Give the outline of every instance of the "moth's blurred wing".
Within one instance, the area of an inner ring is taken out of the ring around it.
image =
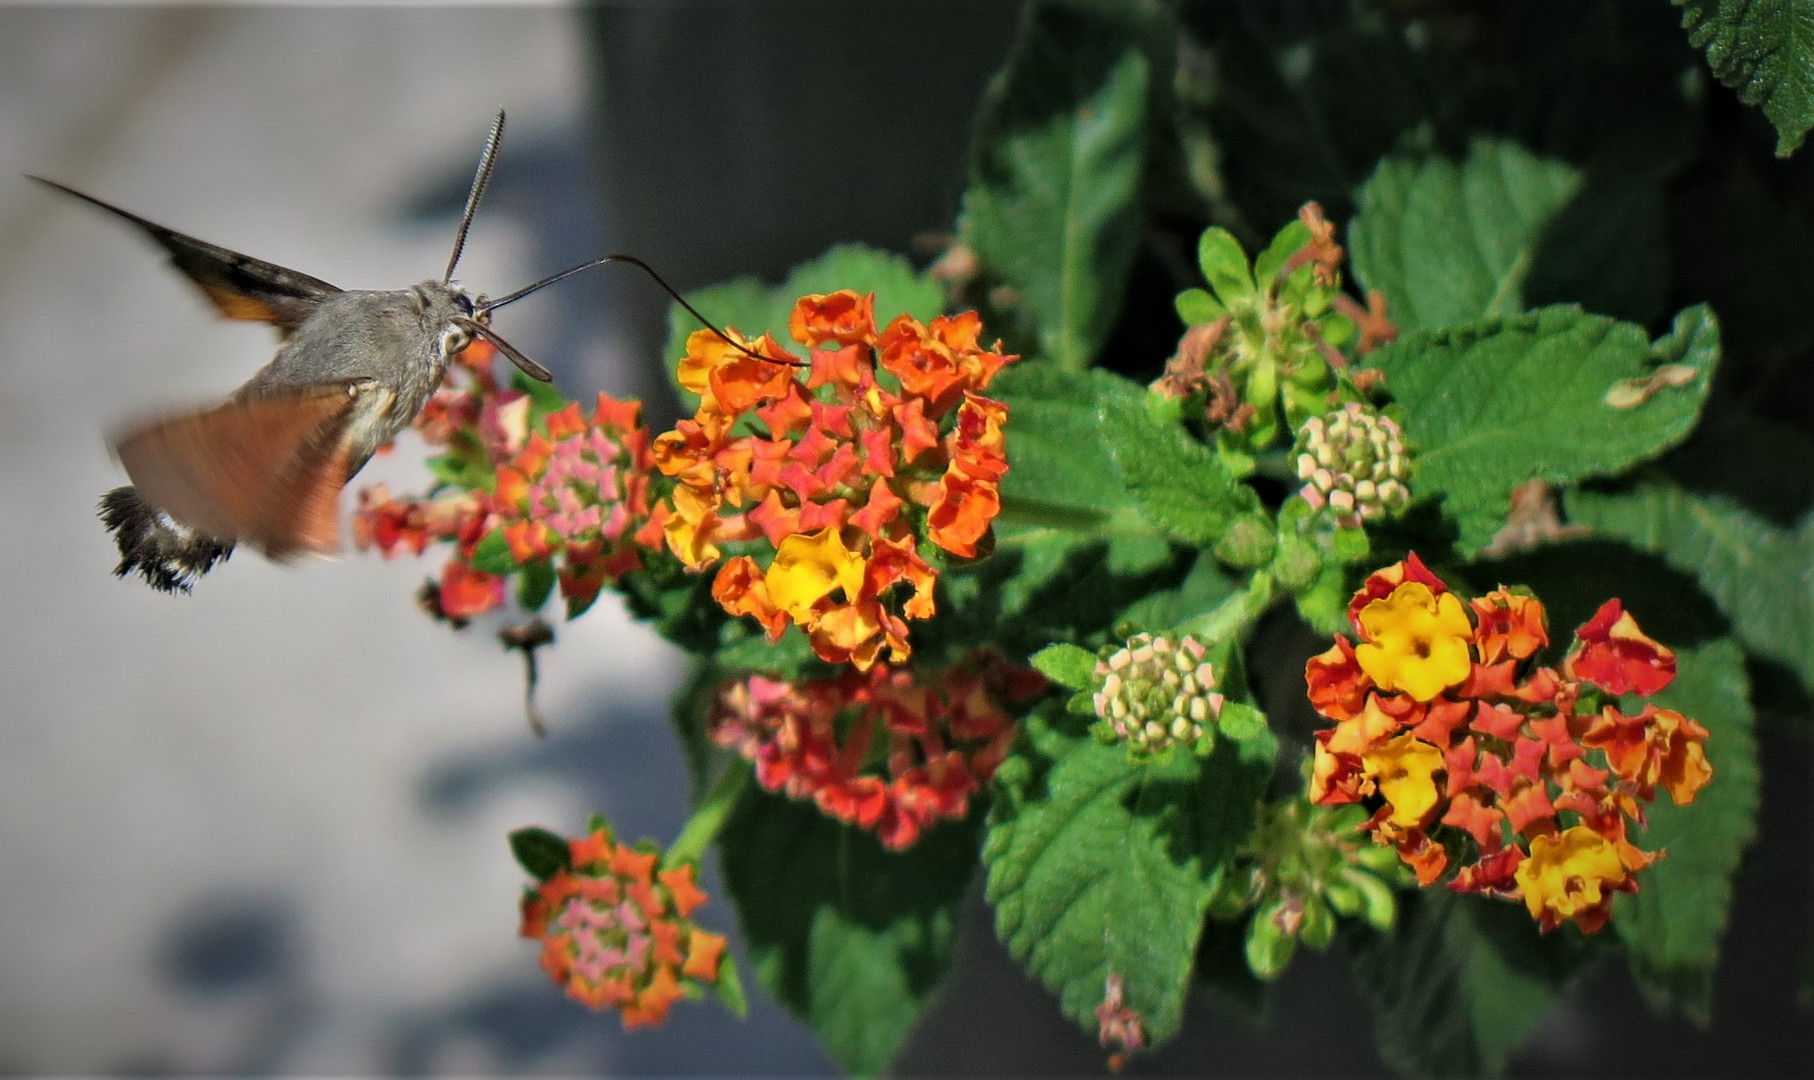
[[[313,277],[170,230],[106,202],[56,182],[33,176],[29,178],[97,207],[134,224],[167,252],[173,265],[200,289],[222,316],[231,319],[267,322],[278,327],[287,337],[325,300],[342,290]]]
[[[232,400],[205,411],[158,420],[128,432],[115,443],[115,450],[145,501],[184,524],[222,539],[250,542],[275,559],[300,552],[330,553],[339,549],[338,493],[348,480],[350,461],[345,432],[357,397],[353,385],[338,383],[296,392]]]

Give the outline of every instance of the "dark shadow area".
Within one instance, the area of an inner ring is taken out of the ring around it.
[[[303,946],[298,939],[299,914],[283,896],[221,894],[199,898],[174,921],[157,944],[155,963],[158,976],[178,994],[201,1007],[230,1009],[239,1020],[231,1046],[222,1047],[215,1067],[224,1075],[269,1075],[281,1071],[289,1051],[307,1029],[317,1010],[308,986]],[[189,1068],[152,1058],[120,1062],[116,1072],[135,1075],[182,1075]]]
[[[909,4],[840,0],[791,0],[766,4],[606,4],[589,9],[582,25],[592,44],[597,157],[612,215],[608,222],[608,244],[650,260],[684,290],[752,274],[772,281],[836,243],[858,242],[906,253],[918,233],[950,230],[959,208],[972,123],[985,83],[1007,53],[1021,5],[1015,0],[941,0]],[[613,281],[614,294],[633,355],[654,355],[665,337],[665,305],[629,301],[642,287]]]

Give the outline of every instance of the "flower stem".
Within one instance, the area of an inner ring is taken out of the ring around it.
[[[997,525],[1056,528],[1065,531],[1088,532],[1097,531],[1109,522],[1111,515],[1103,510],[1003,496],[1001,509],[996,519]]]
[[[1258,619],[1271,604],[1276,592],[1272,576],[1266,569],[1254,573],[1247,586],[1230,595],[1214,609],[1185,622],[1177,628],[1182,632],[1191,634],[1211,642],[1233,640],[1249,625]]]
[[[716,839],[753,774],[753,765],[741,756],[730,761],[665,854],[664,864],[672,866],[699,860]]]

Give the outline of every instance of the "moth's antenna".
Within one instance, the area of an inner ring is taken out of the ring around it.
[[[480,313],[487,313],[525,297],[545,287],[587,270],[613,263],[625,263],[636,267],[645,273],[664,291],[704,327],[737,350],[752,358],[786,366],[805,367],[805,363],[761,354],[734,340],[701,313],[647,263],[637,257],[624,254],[611,254],[578,265],[544,278],[495,300],[484,300],[480,307]]]
[[[489,182],[495,163],[505,122],[505,111],[499,109],[483,149],[481,159],[463,211],[451,257],[443,278],[443,284],[450,282],[457,266],[474,216]]]

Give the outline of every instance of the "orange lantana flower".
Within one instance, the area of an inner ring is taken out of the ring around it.
[[[680,383],[701,397],[695,414],[655,440],[651,460],[676,486],[656,511],[670,551],[692,570],[705,570],[741,545],[717,570],[712,592],[727,613],[754,617],[774,639],[790,624],[801,627],[822,659],[866,669],[885,656],[898,663],[911,656],[906,620],[931,617],[936,570],[918,552],[922,539],[960,558],[981,554],[1000,508],[999,483],[1006,470],[1005,405],[979,395],[1011,356],[978,345],[981,324],[974,314],[936,319],[928,326],[904,314],[878,330],[870,297],[847,291],[800,298],[788,323],[793,337],[811,351],[803,362],[767,336],[754,340],[704,329],[690,336],[680,367]]]
[[[672,1004],[687,992],[719,982],[726,938],[699,928],[689,918],[708,898],[697,886],[695,864],[661,867],[662,856],[618,843],[602,825],[587,835],[570,841],[567,865],[524,893],[520,936],[542,940],[541,966],[569,997],[593,1009],[618,1008],[625,1029],[663,1023]]]

